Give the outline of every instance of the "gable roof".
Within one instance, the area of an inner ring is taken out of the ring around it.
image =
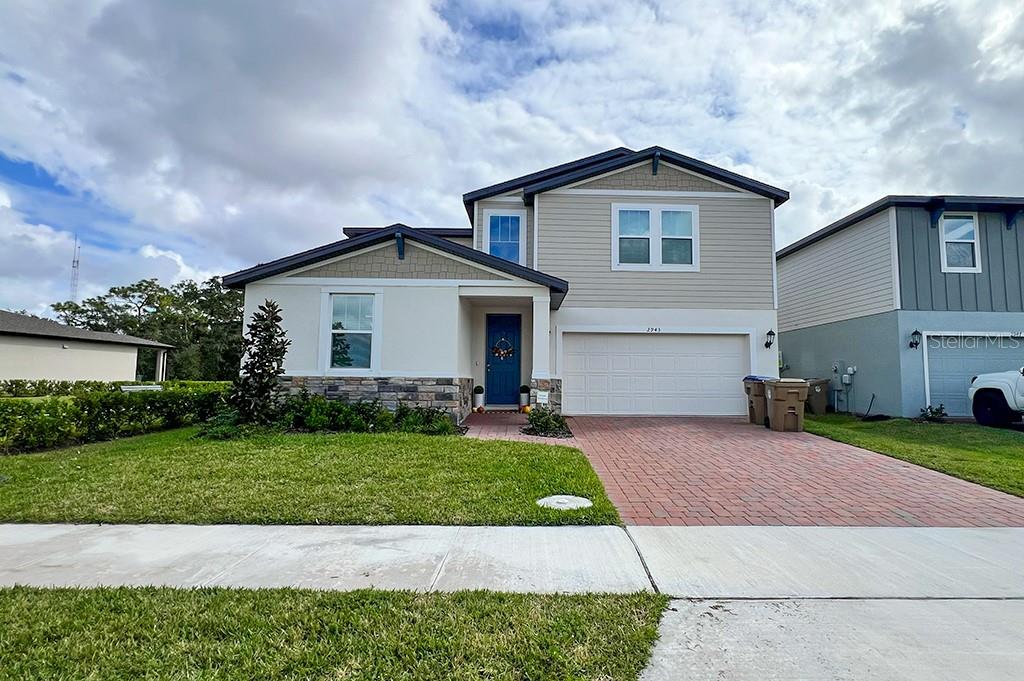
[[[58,338],[93,342],[112,343],[142,347],[165,348],[172,348],[173,346],[150,340],[118,333],[93,331],[66,325],[50,320],[0,310],[0,334]]]
[[[956,195],[888,195],[818,230],[779,250],[776,255],[778,260],[826,238],[890,207],[917,207],[929,210],[944,209],[966,211],[1015,211],[1024,209],[1024,197],[1007,197]]]
[[[676,166],[771,199],[777,207],[790,198],[786,191],[701,161],[658,146],[653,146],[643,150],[615,157],[595,164],[562,173],[530,183],[523,187],[523,199],[526,204],[537,194],[640,163],[657,159],[663,160]]]
[[[402,224],[397,223],[359,236],[341,240],[227,275],[223,279],[224,285],[230,288],[240,288],[249,283],[360,250],[399,237],[422,244],[443,252],[524,280],[548,287],[552,291],[551,304],[554,309],[558,309],[568,290],[569,282],[520,265]]]
[[[603,152],[551,167],[463,194],[464,205],[472,223],[473,202],[517,190],[529,185],[561,174],[575,171],[616,158],[636,153],[630,149],[623,147],[617,147]]]
[[[453,227],[418,227],[413,229],[420,233],[424,233],[443,238],[473,238],[473,229],[470,227],[465,228]],[[342,231],[348,237],[352,237],[361,236],[385,228],[383,227],[344,227]]]

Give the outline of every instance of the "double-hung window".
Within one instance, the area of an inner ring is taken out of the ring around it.
[[[525,234],[526,212],[521,210],[485,210],[484,214],[483,235],[484,250],[491,255],[519,264],[524,265],[526,252]]]
[[[612,204],[612,270],[688,271],[699,271],[699,211],[696,205],[682,205]]]
[[[981,265],[978,232],[977,215],[973,213],[957,213],[949,212],[942,215],[939,227],[941,243],[940,255],[942,272],[955,273],[981,273]]]
[[[329,359],[330,369],[370,369],[374,340],[373,336],[375,311],[375,294],[363,293],[330,294],[330,311],[331,317]]]

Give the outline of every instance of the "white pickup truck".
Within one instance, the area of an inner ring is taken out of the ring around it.
[[[1021,419],[1024,408],[1024,368],[1021,369],[995,373],[982,374],[973,378],[968,394],[972,404],[973,415],[979,424],[987,426],[1004,427]]]

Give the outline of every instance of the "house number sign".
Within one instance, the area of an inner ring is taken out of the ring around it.
[[[659,327],[648,327],[646,332],[649,333],[659,333],[661,332],[661,328]]]

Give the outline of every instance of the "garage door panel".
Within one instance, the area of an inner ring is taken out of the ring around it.
[[[967,395],[972,377],[983,373],[998,372],[1016,369],[1024,365],[1024,343],[1017,339],[994,337],[942,337],[929,339],[928,364],[930,402],[933,407],[942,404],[951,416],[971,416],[971,406]]]
[[[744,335],[657,334],[594,334],[568,333],[564,337],[563,410],[568,414],[738,415],[745,414],[746,406],[741,380],[749,371],[749,341]]]

